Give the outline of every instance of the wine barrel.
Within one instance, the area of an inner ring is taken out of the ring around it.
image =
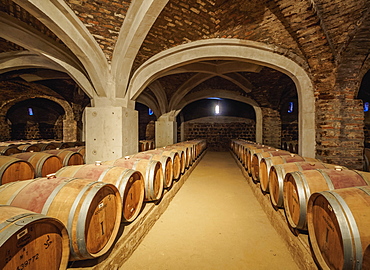
[[[289,143],[288,147],[288,151],[292,153],[298,154],[298,143],[295,141],[293,141]]]
[[[47,143],[36,143],[35,145],[39,147],[40,151],[50,150],[55,149],[57,148],[56,144],[54,142],[51,142]]]
[[[183,142],[175,144],[172,146],[179,147],[183,147],[187,149],[189,157],[188,158],[187,164],[187,168],[191,166],[195,160],[195,145],[191,142],[185,141],[187,142]]]
[[[173,167],[172,169],[173,175],[173,179],[176,180],[180,178],[181,172],[181,162],[179,153],[175,150],[171,150],[167,151],[163,149],[154,149],[149,151],[143,152],[146,153],[155,155],[159,155],[166,156],[170,157]]]
[[[71,151],[64,149],[56,149],[52,150],[47,150],[42,152],[58,156],[60,159],[62,163],[62,166],[80,165],[84,164],[84,158],[81,154],[77,152]]]
[[[191,154],[190,150],[191,151],[189,147],[174,145],[170,145],[165,147],[166,150],[172,149],[170,150],[174,149],[178,150],[183,151],[184,159],[184,172],[185,170],[185,169],[189,168],[190,164]]]
[[[163,194],[164,187],[163,183],[163,179],[162,166],[160,162],[152,160],[142,159],[130,159],[123,158],[114,160],[105,161],[100,164],[104,165],[115,166],[136,170],[141,172],[144,178],[145,193],[145,197],[144,201],[157,201],[161,199]]]
[[[36,177],[44,177],[48,175],[49,174],[54,173],[63,167],[62,163],[59,157],[58,156],[42,152],[23,152],[25,153],[21,153],[12,155],[12,157],[13,157],[27,161],[34,167],[35,171]]]
[[[145,151],[147,152],[142,152],[132,155],[129,156],[130,158],[143,159],[158,161],[161,163],[162,167],[163,180],[164,184],[164,188],[168,189],[172,187],[173,177],[173,166],[172,161],[170,157],[165,155],[150,153],[150,151]]]
[[[287,173],[284,182],[283,192],[284,208],[288,224],[291,228],[305,231],[307,228],[307,221],[306,217],[307,203],[311,193],[357,186],[365,186],[370,184],[370,173],[361,171],[351,170],[345,170],[338,168],[335,169],[317,169]]]
[[[253,181],[258,182],[260,181],[259,170],[261,160],[264,158],[276,156],[288,155],[292,154],[290,152],[278,149],[274,149],[272,150],[268,150],[253,154],[254,155],[250,157],[251,159],[251,174]]]
[[[320,192],[312,194],[308,202],[307,217],[309,236],[313,254],[317,262],[321,269],[344,269],[348,270],[355,269],[369,269],[370,249],[370,186],[363,187],[354,187]]]
[[[56,147],[56,149],[63,149],[67,148],[74,147],[75,143],[73,142],[54,142],[54,144]]]
[[[144,182],[143,175],[138,171],[120,167],[114,167],[103,165],[86,164],[86,165],[67,166],[60,169],[55,175],[58,177],[70,177],[85,178],[113,184],[117,187],[120,193],[122,201],[122,219],[126,222],[131,222],[136,219],[140,212],[144,201]]]
[[[273,207],[278,208],[283,208],[283,187],[285,175],[290,172],[299,171],[311,170],[316,169],[328,169],[338,167],[335,165],[319,162],[293,162],[291,163],[278,164],[271,166],[269,177],[269,185],[270,199]],[[339,166],[341,169],[345,167]]]
[[[161,150],[165,152],[163,153],[170,152],[174,152],[178,154],[179,155],[180,163],[180,171],[182,174],[185,173],[186,167],[186,154],[183,149],[178,148],[164,147],[163,148],[155,149],[156,150]]]
[[[267,146],[257,146],[253,147],[248,147],[246,151],[246,162],[245,168],[252,173],[252,163],[253,155],[261,152],[272,151],[274,151],[276,148],[271,147]]]
[[[35,171],[32,165],[28,162],[24,160],[16,158],[12,156],[0,156],[0,185],[15,181],[31,179],[35,177]]]
[[[40,152],[40,147],[35,144],[23,144],[16,147],[22,152]]]
[[[85,159],[85,157],[86,147],[84,146],[74,146],[76,147],[64,148],[64,150],[66,150],[80,153]]]
[[[69,240],[67,231],[64,225],[57,219],[20,208],[6,205],[0,205],[0,269],[42,269],[63,270],[67,268],[69,253]]]
[[[259,165],[259,171],[260,187],[263,192],[268,192],[269,190],[269,175],[271,167],[274,165],[286,163],[297,162],[320,162],[320,160],[312,158],[307,157],[303,157],[295,154],[291,154],[289,155],[278,156],[268,157],[262,158]]]
[[[120,225],[122,210],[121,198],[117,189],[114,185],[106,183],[94,181],[90,179],[68,178],[58,177],[56,178],[40,178],[10,183],[0,188],[0,203],[6,204],[22,208],[58,219],[64,224],[68,231],[70,238],[70,261],[96,258],[106,253],[111,247],[117,235]]]
[[[18,146],[13,145],[11,146],[0,146],[0,155],[9,156],[16,153],[20,153],[21,151],[16,147]]]

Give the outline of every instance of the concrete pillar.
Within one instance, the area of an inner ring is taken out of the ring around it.
[[[156,122],[155,125],[155,132],[156,136],[155,137],[156,143],[156,147],[163,147],[177,142],[177,122],[175,121],[171,121],[160,117]]]
[[[87,107],[85,111],[85,121],[86,159],[86,163],[93,163],[98,160],[105,161],[120,158],[126,155],[134,154],[138,152],[138,112],[133,109],[123,107],[105,106],[100,107]]]

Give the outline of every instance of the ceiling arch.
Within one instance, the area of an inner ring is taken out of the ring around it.
[[[272,46],[256,42],[230,39],[210,39],[193,42],[175,47],[162,52],[153,57],[143,64],[134,74],[128,92],[130,99],[135,100],[148,85],[170,70],[201,61],[218,60],[237,60],[241,62],[253,63],[257,65],[266,66],[279,71],[289,76],[296,85],[300,109],[299,120],[300,154],[310,157],[315,157],[315,103],[312,83],[307,73],[302,67],[292,60],[281,54],[277,48]]]

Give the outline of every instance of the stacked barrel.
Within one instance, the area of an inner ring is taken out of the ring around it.
[[[304,157],[286,150],[275,148],[249,141],[235,139],[230,142],[231,150],[258,189],[259,188],[264,196],[268,196],[272,206],[276,211],[284,211],[288,228],[296,235],[303,233],[308,235],[314,259],[320,269],[370,269],[370,203],[370,172],[351,170],[339,165],[324,163],[317,159]]]
[[[0,184],[3,184],[15,181],[29,179],[36,177],[44,177],[50,173],[54,173],[62,167],[64,166],[84,164],[84,156],[85,146],[79,142],[60,142],[56,141],[50,142],[45,141],[41,142],[23,142],[3,143],[0,147]]]
[[[97,258],[107,253],[112,247],[122,226],[126,226],[136,220],[144,208],[146,203],[153,203],[158,204],[166,192],[171,189],[186,171],[202,153],[207,148],[204,140],[193,140],[143,152],[113,160],[105,161],[98,161],[94,164],[67,165],[58,169],[55,173],[35,178],[32,177],[0,184],[0,269],[22,269],[26,267],[33,269],[66,269],[68,262],[93,259]],[[42,152],[22,152],[17,155],[40,153]],[[53,155],[56,149],[48,149],[48,154]]]

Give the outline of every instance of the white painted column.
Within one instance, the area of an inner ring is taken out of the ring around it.
[[[123,107],[105,106],[100,107],[87,107],[85,111],[85,129],[86,151],[86,163],[93,163],[98,160],[105,161],[120,158],[126,155],[134,154],[138,152],[138,112],[133,109]]]

